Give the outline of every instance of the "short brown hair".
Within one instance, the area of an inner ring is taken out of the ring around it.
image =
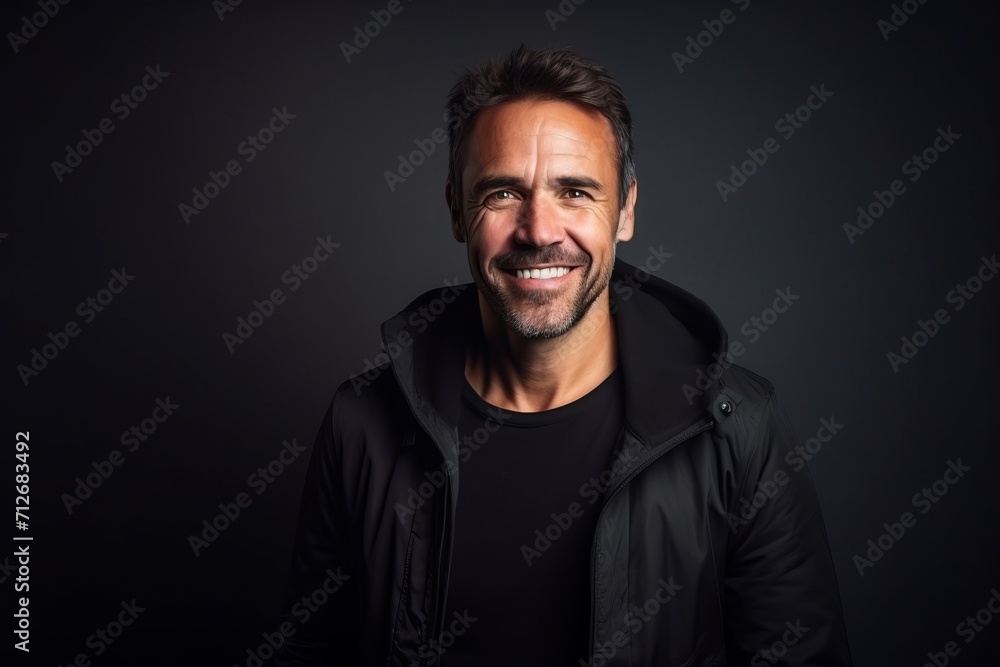
[[[634,153],[631,118],[622,89],[614,78],[601,66],[569,50],[551,47],[530,50],[522,44],[503,60],[494,59],[479,67],[466,70],[449,92],[446,110],[450,147],[448,180],[452,193],[452,217],[460,220],[462,193],[461,172],[459,164],[467,128],[480,112],[507,102],[528,99],[557,100],[577,103],[595,109],[609,120],[616,142],[615,160],[619,175],[619,207],[623,208],[635,176]]]

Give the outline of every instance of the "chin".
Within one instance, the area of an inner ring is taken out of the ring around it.
[[[474,281],[496,317],[507,329],[528,340],[554,339],[564,335],[572,330],[585,316],[607,285],[600,286],[590,281],[590,267],[586,267],[575,289],[563,289],[556,291],[511,289],[500,275],[491,281],[478,271],[473,272]],[[607,277],[610,281],[610,265],[607,271]],[[601,275],[596,279],[600,280],[605,276]]]
[[[498,318],[511,331],[526,339],[552,339],[566,334],[580,321],[591,306],[594,301],[585,302],[583,293],[558,295],[531,293],[513,296],[509,292],[498,290],[491,290],[486,293],[486,298]]]
[[[580,319],[582,314],[567,318],[562,318],[556,321],[546,320],[542,322],[531,321],[531,318],[526,318],[520,313],[506,313],[507,317],[502,317],[509,329],[526,339],[550,339],[559,337],[570,331]]]

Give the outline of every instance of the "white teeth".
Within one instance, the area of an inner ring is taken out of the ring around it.
[[[547,279],[560,277],[567,274],[571,269],[568,267],[551,267],[542,269],[517,269],[516,274],[518,278]]]

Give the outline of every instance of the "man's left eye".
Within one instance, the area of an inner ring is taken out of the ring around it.
[[[576,199],[580,199],[584,198],[589,197],[588,193],[582,190],[576,189],[572,189],[567,191],[570,198]]]

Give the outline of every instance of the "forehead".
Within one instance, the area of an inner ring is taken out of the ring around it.
[[[523,161],[547,158],[561,158],[582,163],[592,163],[591,168],[613,168],[615,144],[610,122],[598,111],[570,102],[547,100],[520,100],[501,104],[484,111],[475,118],[467,138],[464,155],[463,171],[521,169]]]

